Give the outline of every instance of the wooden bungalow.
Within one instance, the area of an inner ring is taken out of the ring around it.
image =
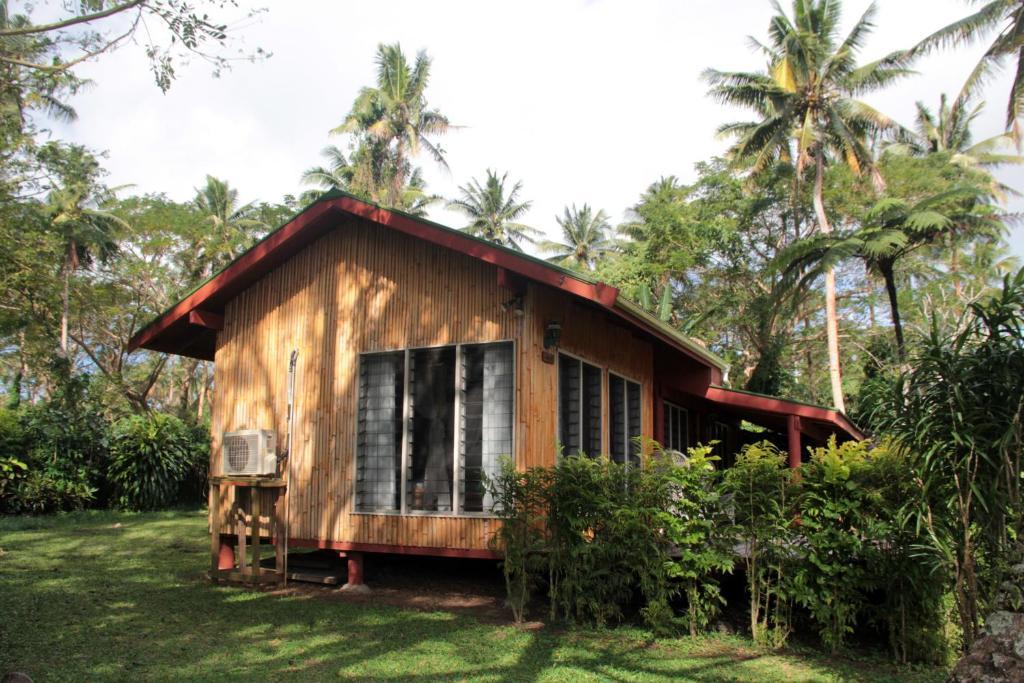
[[[220,475],[222,434],[240,429],[270,429],[283,438],[286,431],[287,366],[292,350],[298,353],[287,501],[289,545],[332,549],[349,555],[351,571],[360,573],[362,553],[398,553],[485,558],[495,557],[489,543],[497,526],[482,480],[508,454],[522,467],[554,464],[560,451],[604,454],[617,461],[639,459],[636,436],[648,437],[676,450],[715,438],[726,456],[742,443],[741,419],[761,426],[788,448],[792,465],[798,463],[806,448],[836,434],[841,440],[861,436],[843,414],[821,407],[724,388],[722,360],[622,297],[614,287],[429,221],[385,209],[333,191],[300,213],[140,331],[130,346],[215,361],[216,398],[213,403],[211,476]],[[230,564],[232,536],[226,515],[233,501],[230,490],[210,507],[213,541]],[[264,491],[263,510],[269,510],[270,493]]]

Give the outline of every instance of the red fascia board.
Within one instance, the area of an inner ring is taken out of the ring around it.
[[[323,539],[296,539],[290,538],[287,543],[291,547],[303,547],[334,550],[338,551],[412,555],[470,559],[483,559],[492,560],[501,559],[501,555],[494,551],[483,549],[467,549],[366,543],[343,541],[331,541]],[[230,537],[232,535],[221,535]]]
[[[705,398],[711,401],[745,409],[787,416],[791,415],[833,425],[855,439],[861,440],[865,438],[864,434],[843,414],[833,410],[793,402],[782,399],[731,391],[725,388],[712,385],[705,391]]]
[[[275,257],[294,243],[301,241],[301,234],[310,229],[330,212],[340,210],[492,264],[533,280],[555,287],[592,301],[612,310],[618,297],[618,289],[602,283],[589,283],[533,261],[494,247],[455,232],[442,229],[406,216],[348,197],[338,197],[312,206],[300,215],[258,244],[219,274],[203,285],[133,337],[128,346],[129,351],[151,344],[158,336],[183,317],[187,319],[190,312],[235,283],[252,270],[264,265],[269,268]]]

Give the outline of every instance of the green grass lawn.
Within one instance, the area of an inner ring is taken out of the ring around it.
[[[210,584],[202,577],[208,562],[208,536],[203,512],[169,512],[134,515],[102,512],[39,518],[0,518],[0,675],[9,670],[25,671],[36,680],[318,680],[338,678],[380,680],[569,681],[592,680],[641,681],[670,680],[731,681],[942,680],[943,671],[897,669],[880,662],[831,660],[811,652],[770,654],[759,651],[743,638],[717,636],[695,639],[652,640],[641,630],[623,628],[603,631],[525,630],[443,612],[429,613],[308,596],[278,595]]]

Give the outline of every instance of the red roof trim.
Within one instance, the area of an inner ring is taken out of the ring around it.
[[[734,391],[711,384],[705,392],[705,398],[711,401],[739,408],[781,415],[793,415],[815,421],[829,423],[854,439],[863,440],[865,436],[845,415],[835,410],[789,401],[783,399]]]

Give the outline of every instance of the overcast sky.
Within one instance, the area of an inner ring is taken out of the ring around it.
[[[249,48],[261,47],[274,53],[267,62],[239,64],[216,80],[202,62],[179,68],[178,78],[166,96],[155,87],[140,47],[129,46],[81,69],[96,85],[72,99],[80,120],[55,129],[55,135],[107,152],[110,185],[133,183],[135,192],[162,192],[177,200],[189,200],[208,173],[230,180],[245,200],[275,201],[300,191],[301,171],[319,162],[320,148],[334,141],[327,133],[343,119],[360,87],[374,83],[376,44],[399,41],[409,55],[425,48],[434,61],[427,99],[463,128],[441,140],[452,172],[441,171],[426,156],[421,159],[430,190],[447,197],[491,167],[523,181],[523,197],[534,202],[526,222],[554,235],[554,215],[573,202],[604,208],[616,223],[648,185],[664,174],[692,180],[694,164],[725,150],[713,133],[720,123],[748,116],[710,101],[700,75],[705,68],[754,70],[763,66],[762,58],[751,51],[745,36],[765,37],[771,7],[767,0],[591,1],[448,2],[398,1],[349,2],[269,0],[266,13],[242,26],[237,34]],[[880,0],[876,31],[863,52],[865,61],[906,46],[970,10],[962,0]],[[883,112],[910,124],[916,99],[936,106],[941,91],[956,93],[981,48],[935,54],[918,65],[919,74],[869,100]],[[975,130],[979,139],[1000,132],[1010,76],[1003,75],[986,90],[989,107]],[[846,24],[850,24],[869,4],[861,0],[846,2]],[[430,217],[459,228],[463,219],[438,207]],[[1017,228],[1010,239],[1015,253],[1024,257],[1024,228]],[[1024,190],[1024,171],[1002,173],[1005,181]]]

